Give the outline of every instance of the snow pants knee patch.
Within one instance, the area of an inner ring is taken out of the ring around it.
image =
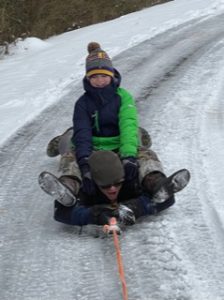
[[[162,173],[164,173],[162,164],[159,159],[155,152],[150,149],[146,150],[142,150],[140,149],[138,154],[139,172],[139,177],[140,183],[141,183],[145,176],[150,173],[153,172],[158,171]]]

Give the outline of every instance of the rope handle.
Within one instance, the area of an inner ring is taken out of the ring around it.
[[[127,284],[126,283],[124,270],[121,253],[118,236],[119,233],[120,235],[120,229],[117,223],[117,221],[115,217],[112,217],[109,221],[109,225],[104,225],[103,230],[106,233],[111,234],[112,232],[113,236],[114,246],[115,246],[117,262],[120,279],[122,284],[122,288],[123,300],[128,300]]]

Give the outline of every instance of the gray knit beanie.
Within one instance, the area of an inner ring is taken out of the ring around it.
[[[105,186],[118,183],[122,181],[124,178],[124,171],[123,166],[118,155],[112,151],[107,151],[102,150],[94,152],[89,158],[88,161],[90,168],[91,174],[93,179],[98,186]]]
[[[87,77],[91,77],[92,75],[103,74],[108,75],[112,77],[114,76],[114,70],[111,59],[105,51],[101,49],[101,45],[96,42],[92,42],[88,44],[87,49],[89,54],[86,59],[86,75]]]

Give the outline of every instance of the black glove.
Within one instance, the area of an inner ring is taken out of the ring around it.
[[[131,181],[137,178],[138,174],[138,163],[136,158],[134,157],[129,157],[122,159],[122,161],[125,173],[125,180],[127,181]]]
[[[82,188],[83,192],[90,196],[95,195],[96,191],[96,189],[94,181],[90,178],[87,177],[83,177],[82,182]]]
[[[95,195],[96,193],[96,186],[93,180],[92,179],[89,166],[88,164],[81,166],[82,182],[82,191],[88,195],[89,196]]]
[[[119,210],[115,209],[109,205],[95,205],[90,208],[91,223],[98,225],[102,225],[109,224],[109,220],[113,217],[118,218],[118,211]]]
[[[135,224],[136,221],[134,211],[133,213],[132,209],[128,208],[126,205],[120,204],[118,208],[118,219],[121,224],[127,225],[131,225]]]

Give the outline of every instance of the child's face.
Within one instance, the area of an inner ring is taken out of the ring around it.
[[[116,201],[118,197],[118,195],[120,191],[122,186],[122,182],[118,182],[118,183],[111,185],[110,185],[106,187],[101,187],[99,186],[100,191],[112,202]]]
[[[107,75],[101,74],[96,74],[98,75],[94,75],[89,78],[90,84],[94,87],[98,88],[102,88],[110,84],[111,82],[111,77]]]

